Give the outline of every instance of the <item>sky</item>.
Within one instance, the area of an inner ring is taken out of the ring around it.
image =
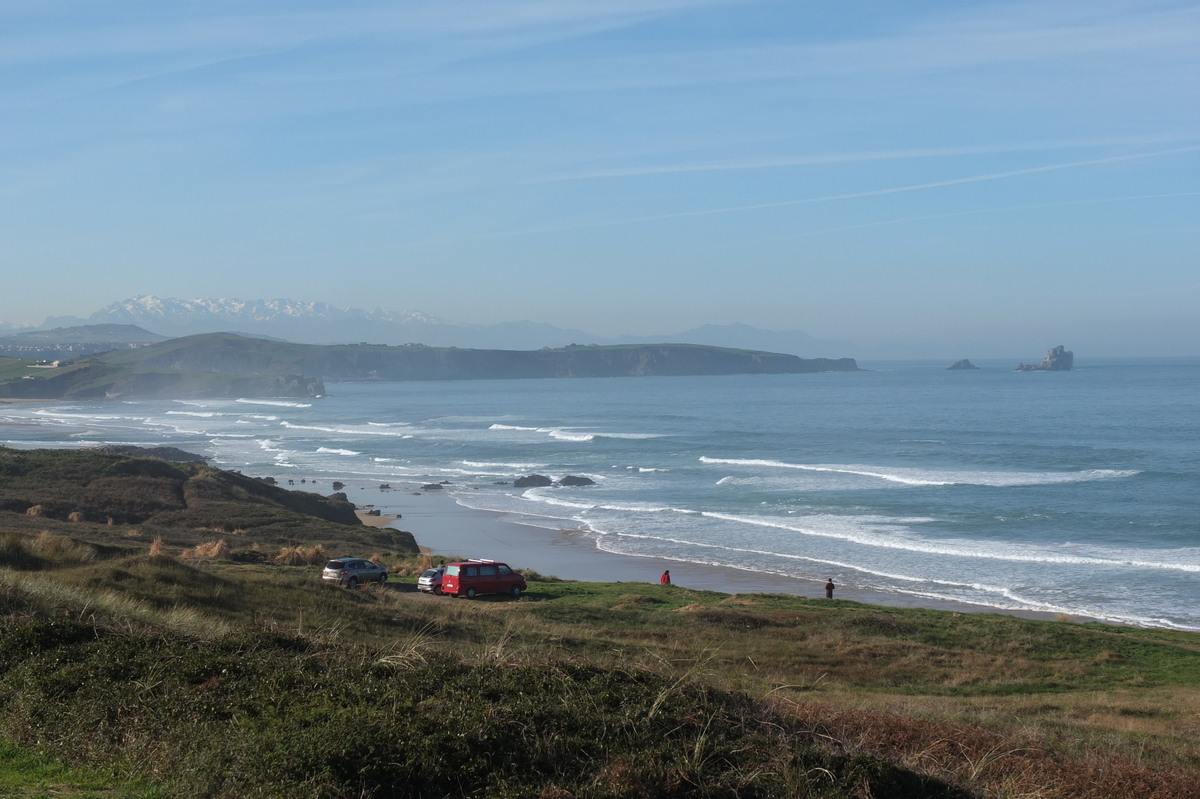
[[[1081,0],[910,2],[863,0],[479,0],[433,1],[0,0],[0,322],[39,324],[49,315],[85,315],[132,295],[323,301],[342,307],[416,311],[459,322],[537,321],[609,335],[662,333],[735,322],[863,343],[957,342],[971,356],[1037,355],[1060,342],[1081,355],[1200,355],[1200,3]]]

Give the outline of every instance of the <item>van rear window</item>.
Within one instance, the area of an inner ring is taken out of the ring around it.
[[[496,566],[480,566],[480,576],[496,576],[497,572]]]
[[[445,574],[447,576],[458,576],[460,567],[455,564],[451,564],[446,567]]]

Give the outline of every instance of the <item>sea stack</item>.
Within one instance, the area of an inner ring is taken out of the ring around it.
[[[969,359],[962,359],[945,368],[948,370],[978,370],[979,368],[970,362]]]
[[[1061,371],[1070,370],[1073,365],[1073,352],[1065,350],[1064,346],[1060,345],[1047,351],[1045,358],[1039,363],[1027,365],[1019,362],[1015,371]]]

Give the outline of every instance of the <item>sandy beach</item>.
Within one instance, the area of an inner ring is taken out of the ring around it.
[[[663,572],[669,569],[673,583],[693,589],[717,591],[730,594],[774,593],[823,598],[826,575],[800,575],[790,577],[725,567],[610,553],[597,548],[593,539],[570,529],[553,530],[520,523],[506,514],[471,509],[457,503],[447,492],[388,490],[347,484],[343,492],[360,508],[359,517],[372,526],[391,526],[411,532],[423,549],[428,549],[434,560],[471,557],[501,560],[520,570],[534,570],[542,574],[578,581],[657,583]],[[897,607],[923,607],[960,612],[989,612],[1044,619],[1053,618],[1053,614],[1008,610],[863,590],[840,584],[834,598]],[[368,509],[379,509],[381,516],[366,516]]]

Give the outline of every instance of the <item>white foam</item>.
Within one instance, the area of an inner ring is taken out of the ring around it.
[[[290,429],[301,430],[307,430],[347,436],[365,435],[398,437],[403,438],[413,437],[400,431],[362,429],[362,427],[331,427],[315,425],[303,425],[285,421],[280,421],[280,426]]]
[[[354,456],[361,455],[361,452],[345,449],[322,447],[318,447],[316,450],[317,453],[321,453],[334,454],[346,456]]]
[[[564,430],[556,430],[549,431],[549,436],[555,439],[572,442],[581,443],[592,442],[597,436],[591,433],[577,433]]]
[[[582,431],[576,428],[552,427],[535,427],[494,423],[487,429],[495,431],[531,432],[544,434],[554,439],[578,443],[586,443],[591,442],[598,438],[605,438],[623,440],[642,440],[653,439],[663,437],[658,434],[600,432],[590,431]]]
[[[240,398],[235,401],[239,403],[257,405],[264,405],[281,407],[302,408],[307,408],[312,407],[312,403],[303,403],[275,400],[252,399]]]
[[[1131,567],[1200,573],[1200,548],[1171,550],[1172,560],[1145,560],[1141,550],[1137,556],[1123,554],[1108,556],[1066,554],[1062,551],[1068,544],[1057,548],[1016,542],[990,541],[985,543],[956,539],[937,541],[914,536],[908,525],[937,521],[927,518],[902,518],[867,516],[847,517],[823,515],[782,519],[771,517],[754,517],[706,511],[703,516],[736,523],[779,529],[805,535],[842,540],[873,547],[927,554],[1024,563],[1097,566],[1126,568]]]
[[[762,459],[726,459],[700,456],[700,462],[708,464],[763,467],[823,473],[855,475],[906,485],[921,486],[974,485],[980,486],[1009,487],[1085,482],[1133,476],[1141,473],[1135,470],[1091,469],[1074,472],[997,472],[962,470],[944,470],[850,465],[802,464]]]
[[[464,460],[459,463],[467,467],[482,469],[498,469],[524,471],[531,471],[547,468],[545,464],[535,463],[518,463],[502,462],[472,461]]]

